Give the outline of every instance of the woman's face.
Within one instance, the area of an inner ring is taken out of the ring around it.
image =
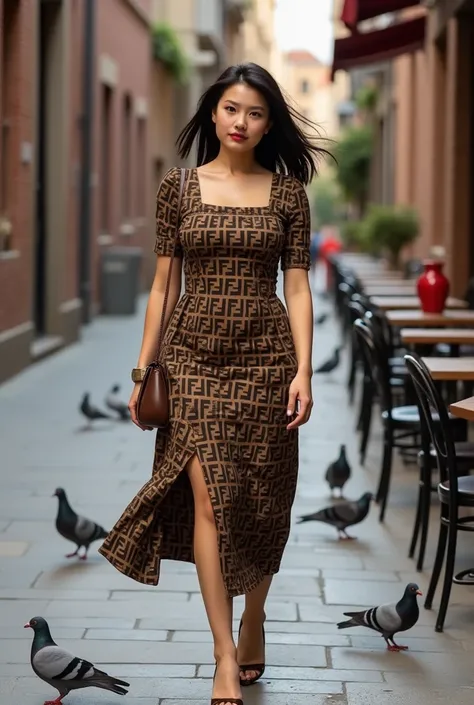
[[[269,108],[263,96],[257,91],[244,83],[238,83],[226,89],[213,112],[212,117],[216,125],[216,134],[222,145],[235,152],[246,152],[255,148],[262,138],[270,130]]]

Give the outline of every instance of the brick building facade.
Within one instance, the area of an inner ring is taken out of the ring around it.
[[[81,274],[81,193],[83,154],[84,99],[83,83],[85,50],[84,15],[88,0],[0,0],[0,311],[0,382],[26,367],[32,360],[79,338],[83,318]],[[93,55],[93,93],[90,188],[91,216],[87,233],[90,249],[90,283],[92,315],[100,309],[99,267],[102,250],[110,245],[141,246],[151,252],[153,207],[149,201],[151,164],[148,147],[149,88],[151,65],[150,32],[151,0],[103,0],[91,3],[94,10]]]

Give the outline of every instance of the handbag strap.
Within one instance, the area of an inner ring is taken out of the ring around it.
[[[175,232],[173,246],[166,283],[161,317],[158,338],[157,353],[156,351],[155,362],[157,362],[161,346],[164,330],[164,325],[169,294],[172,270],[174,260],[179,238],[180,212],[186,177],[186,169],[180,167],[180,183],[177,207]]]

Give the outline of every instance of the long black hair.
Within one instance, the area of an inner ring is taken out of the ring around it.
[[[254,62],[229,66],[200,98],[196,113],[179,135],[177,140],[178,154],[185,159],[191,151],[194,141],[197,140],[197,167],[207,163],[217,157],[220,147],[212,114],[225,90],[239,82],[245,83],[262,94],[268,103],[272,126],[268,133],[264,135],[255,150],[255,159],[263,167],[273,172],[279,171],[295,177],[304,184],[309,183],[316,174],[319,158],[324,155],[331,156],[329,152],[316,144],[299,126],[298,121],[311,128],[319,139],[316,126],[287,102],[278,84],[268,71]]]

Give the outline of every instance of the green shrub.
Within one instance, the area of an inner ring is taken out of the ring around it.
[[[371,128],[367,126],[353,126],[346,131],[337,145],[335,150],[337,179],[345,195],[346,199],[358,206],[359,216],[364,216],[369,195],[371,164],[373,149],[373,140]]]
[[[363,239],[370,250],[374,253],[388,251],[393,266],[398,266],[400,253],[403,248],[415,240],[419,233],[419,221],[418,214],[412,208],[383,205],[371,205],[363,224]]]
[[[152,49],[154,59],[161,62],[169,73],[173,76],[178,83],[183,84],[187,83],[189,76],[189,63],[178,36],[172,27],[165,23],[156,23],[152,30]]]

